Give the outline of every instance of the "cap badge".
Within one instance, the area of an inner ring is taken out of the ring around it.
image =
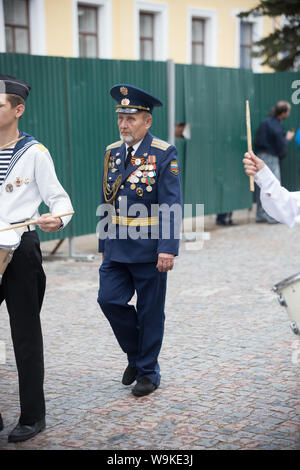
[[[120,86],[120,90],[121,94],[125,96],[128,95],[128,91],[127,87],[122,86],[121,88]]]
[[[128,98],[124,98],[123,100],[122,98],[121,105],[126,106],[130,104],[130,100]]]

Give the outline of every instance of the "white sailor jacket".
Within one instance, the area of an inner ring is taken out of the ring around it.
[[[255,181],[261,189],[260,194],[261,203],[266,212],[275,219],[280,222],[292,227],[297,223],[300,223],[300,192],[290,192],[282,186],[279,181],[267,166],[266,164],[261,170],[257,172],[254,178]]]
[[[0,218],[9,223],[14,223],[30,219],[35,219],[39,218],[39,213],[38,209],[42,201],[48,206],[50,211],[53,215],[57,215],[69,212],[73,210],[70,198],[58,180],[52,159],[48,150],[31,136],[20,132],[20,136],[25,135],[25,138],[18,142],[16,146],[4,180],[0,188]],[[64,228],[68,223],[72,216],[66,216],[62,218]]]

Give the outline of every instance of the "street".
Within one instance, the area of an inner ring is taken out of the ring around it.
[[[126,358],[120,349],[108,323],[97,303],[99,255],[91,262],[60,259],[45,262],[44,267],[47,277],[47,289],[42,312],[46,369],[45,386],[47,413],[47,429],[31,440],[18,444],[7,444],[7,435],[17,422],[19,414],[17,375],[5,303],[0,307],[0,340],[6,342],[7,363],[0,366],[0,405],[5,427],[0,434],[0,449],[227,449],[300,449],[300,339],[291,332],[285,309],[279,305],[271,288],[276,283],[300,270],[299,228],[290,229],[281,225],[256,224],[252,222],[211,230],[211,238],[200,251],[182,251],[168,277],[165,335],[160,358],[162,377],[161,387],[148,397],[136,398],[131,394],[131,387],[121,385],[121,378],[126,365]]]

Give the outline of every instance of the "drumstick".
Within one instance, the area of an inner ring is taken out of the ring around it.
[[[0,232],[17,229],[17,228],[21,228],[29,225],[33,225],[37,224],[37,220],[31,220],[29,221],[20,223],[12,225],[8,227],[1,229],[0,228]],[[56,218],[60,218],[65,216],[72,215],[74,214],[74,210],[70,212],[58,215],[52,215],[52,217]]]
[[[23,136],[10,142],[1,147],[0,146],[0,151],[1,151],[7,148],[16,143],[25,138],[25,136]]]
[[[252,144],[251,129],[250,110],[249,106],[249,102],[250,101],[246,100],[246,120],[247,136],[247,140],[248,152],[251,152],[252,150]],[[254,192],[254,181],[253,176],[249,176],[250,184],[250,191],[253,192]]]

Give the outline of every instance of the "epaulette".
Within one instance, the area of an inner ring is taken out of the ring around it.
[[[165,151],[166,150],[172,145],[164,141],[157,138],[153,138],[151,145],[151,147],[159,148],[160,149]]]
[[[45,146],[39,143],[37,143],[36,146],[42,151],[47,150]]]
[[[110,150],[121,146],[123,142],[122,140],[115,142],[111,144],[106,147],[106,150]]]

